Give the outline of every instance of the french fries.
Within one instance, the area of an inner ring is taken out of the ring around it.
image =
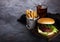
[[[32,19],[37,18],[37,11],[30,10],[26,10],[26,17],[29,18],[34,18]]]
[[[26,17],[29,18],[30,17],[29,13],[30,14],[28,9],[27,11],[26,9]]]
[[[34,18],[37,18],[37,11],[34,11]]]

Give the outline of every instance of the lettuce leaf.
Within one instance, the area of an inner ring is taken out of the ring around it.
[[[58,30],[54,25],[50,24],[46,24],[45,26],[54,30],[51,32],[53,32],[57,33],[58,31]]]

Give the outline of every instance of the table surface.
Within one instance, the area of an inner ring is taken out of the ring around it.
[[[21,17],[17,19],[17,18],[11,15],[7,15],[7,17],[5,17],[0,15],[0,42],[37,42],[38,41],[38,42],[48,42],[48,40],[42,38],[36,35],[35,35],[28,30],[27,30],[27,28],[25,27],[25,23],[21,21],[25,21],[26,22],[25,19],[22,19]],[[58,23],[58,27],[60,23],[59,23],[59,20],[60,20],[60,15],[48,15],[49,17],[56,18],[56,20],[58,20],[56,23]],[[59,35],[50,41],[50,42],[60,42],[60,36]],[[8,17],[8,18],[7,18]],[[23,17],[24,18],[24,17]],[[19,20],[18,19],[19,19]],[[17,20],[18,20],[18,21]]]
[[[37,36],[33,34],[29,30],[27,30],[27,28],[25,27],[25,25],[24,25],[25,23],[23,22],[24,24],[21,23],[22,23],[17,21],[17,19],[20,19],[22,14],[25,13],[25,10],[33,7],[33,6],[35,6],[35,3],[37,4],[41,2],[45,4],[46,1],[48,1],[48,4],[46,3],[48,5],[48,12],[51,12],[51,13],[58,13],[59,12],[60,13],[60,0],[43,0],[41,1],[41,0],[39,0],[39,2],[38,2],[38,0],[33,0],[32,2],[31,0],[0,0],[0,42],[37,42],[38,41],[38,42],[47,42],[48,41],[38,36]],[[60,15],[47,15],[51,17],[56,18],[56,20],[59,20],[59,21],[56,22],[58,24],[57,26],[60,27],[59,25],[60,25],[60,23],[59,23],[60,22]],[[56,38],[52,39],[52,41],[51,42],[60,42],[60,36],[59,35]],[[22,22],[24,20],[25,21],[25,19],[22,19]],[[34,3],[34,2],[36,2]],[[44,1],[44,2],[43,1]],[[36,3],[37,2],[37,3]],[[19,18],[20,17],[20,18]]]

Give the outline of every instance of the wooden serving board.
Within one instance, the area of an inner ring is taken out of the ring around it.
[[[57,32],[57,33],[50,37],[48,36],[49,37],[44,36],[39,33],[38,33],[37,29],[33,29],[32,32],[33,33],[40,37],[44,38],[42,39],[47,39],[49,41],[53,39],[59,35],[60,33],[60,31]]]
[[[60,33],[60,25],[59,27],[60,23],[60,14],[49,14],[46,16],[54,19],[55,19],[55,24],[54,24],[57,28],[59,31],[57,33],[50,37],[42,36],[44,35],[39,34],[37,28],[34,28],[32,31],[32,33],[36,34],[38,36],[44,38],[42,39],[47,39],[49,41],[53,39],[59,35]]]

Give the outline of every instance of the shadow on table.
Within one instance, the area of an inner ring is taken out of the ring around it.
[[[26,25],[26,15],[24,13],[17,21],[25,25]]]

